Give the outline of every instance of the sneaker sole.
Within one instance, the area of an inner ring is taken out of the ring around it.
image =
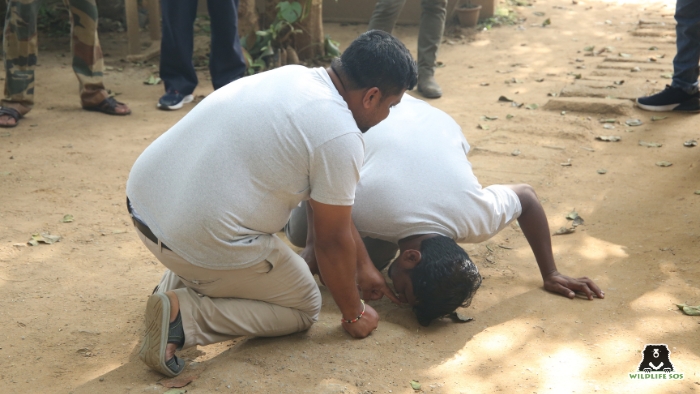
[[[163,293],[158,293],[150,296],[147,303],[145,317],[146,331],[144,337],[142,346],[139,352],[139,358],[148,366],[152,369],[170,377],[176,377],[179,373],[174,373],[165,365],[165,353],[166,349],[169,324],[170,310],[170,302],[168,296]]]
[[[167,110],[176,110],[182,108],[184,104],[189,103],[193,101],[194,97],[193,95],[188,95],[183,98],[183,100],[176,104],[171,106],[163,105],[159,102],[157,103],[157,107],[158,109]]]
[[[649,111],[660,112],[668,112],[672,111],[682,103],[669,104],[671,105],[654,106],[642,104],[637,100],[636,103],[639,108]]]

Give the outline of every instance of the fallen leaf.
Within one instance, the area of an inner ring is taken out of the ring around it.
[[[500,102],[513,102],[513,100],[503,95],[498,98],[499,103]]]
[[[617,121],[617,119],[613,118],[609,118],[605,119],[599,119],[599,122],[602,123],[616,123]]]
[[[618,56],[621,57],[626,58],[630,58],[631,56],[630,54],[624,53],[619,53]]]
[[[700,195],[700,190],[696,190],[694,193],[694,194],[699,195]]]
[[[73,215],[69,214],[67,214],[62,218],[62,222],[65,223],[69,223],[74,221],[74,219]]]
[[[639,72],[641,71],[640,67],[634,67],[629,71],[634,72]]]
[[[519,156],[521,153],[522,152],[518,149],[516,149],[510,153],[512,154],[510,155],[515,156]]]
[[[480,83],[480,86],[488,86],[491,84],[487,83]]]
[[[574,210],[567,214],[566,219],[570,220],[574,220],[579,217],[578,213]]]
[[[412,380],[410,382],[411,387],[416,391],[421,389],[421,385],[418,381]]]
[[[611,124],[604,124],[603,127],[604,129],[611,130],[616,129],[614,128],[616,127]]]
[[[669,118],[666,116],[652,116],[651,119],[653,121],[658,121],[663,120]]]
[[[549,97],[557,97],[558,95],[558,93],[551,92],[546,95]]]
[[[692,147],[697,146],[697,141],[695,140],[688,140],[683,143],[683,145],[686,147]]]
[[[544,80],[544,78],[538,78],[534,80],[537,82],[543,82]]]
[[[658,47],[654,46],[650,47],[648,50],[654,51],[652,50],[658,50]]]
[[[40,234],[36,233],[31,235],[31,239],[27,243],[31,246],[38,246],[39,243],[49,244],[49,245],[59,241],[62,237],[57,235],[52,235],[48,233],[44,233]]]
[[[156,76],[152,74],[144,81],[144,84],[151,85],[156,85],[160,83],[162,81],[161,78],[157,77]]]
[[[620,136],[616,136],[612,135],[614,136],[598,136],[594,139],[607,142],[617,142],[621,140],[621,138]]]
[[[577,218],[573,220],[572,225],[574,228],[580,225],[583,225],[584,223],[584,219],[580,217],[577,217]]]
[[[484,130],[489,130],[489,126],[484,124],[479,124],[478,123],[477,128]]]
[[[544,14],[546,13],[542,12],[536,11],[538,12],[533,12],[533,15],[541,17],[546,15]]]
[[[523,106],[525,104],[521,103],[520,103],[513,101],[512,103],[511,101],[511,106],[514,107],[519,108]]]
[[[650,148],[655,148],[662,147],[663,145],[663,144],[652,142],[646,142],[641,140],[637,143],[641,146],[644,146]]]
[[[553,236],[560,235],[570,234],[575,232],[575,228],[572,228],[562,227],[556,231],[553,235]]]
[[[497,116],[493,116],[483,115],[482,117],[481,115],[481,120],[485,120],[492,121],[499,119],[498,118]]]
[[[551,25],[551,21],[550,18],[547,18],[546,20],[542,22],[542,27],[547,27],[545,26]]]
[[[672,163],[667,161],[658,161],[660,162],[656,162],[655,164],[660,167],[668,167],[672,166]]]
[[[667,73],[665,74],[661,74],[660,77],[666,79],[672,79],[673,75],[674,74]]]
[[[198,375],[184,375],[180,376],[170,379],[162,380],[158,382],[158,383],[167,388],[181,388],[186,386],[193,381],[199,377]]]
[[[534,104],[530,104],[524,107],[527,109],[530,110],[535,110],[539,107],[538,104],[536,104],[532,103]]]
[[[506,119],[511,119],[515,116],[511,114],[507,114],[506,117]]]
[[[625,81],[624,80],[620,80],[618,81],[613,81],[613,84],[616,85],[623,85]]]
[[[599,169],[598,168],[597,173],[602,175],[607,173],[607,170],[605,169]]]
[[[627,119],[625,123],[629,126],[639,126],[643,124],[643,122],[639,119]]]
[[[685,304],[676,304],[677,306],[684,314],[692,316],[700,316],[700,306],[692,306]]]
[[[187,393],[187,390],[185,390],[173,388],[173,389],[168,390],[164,393],[162,394],[183,394]]]
[[[575,79],[580,79],[582,78],[582,74],[578,73],[580,74],[571,74],[573,75]]]
[[[583,50],[587,52],[592,52],[594,50],[595,46],[585,46]]]

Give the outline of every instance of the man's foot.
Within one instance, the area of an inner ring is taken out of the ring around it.
[[[173,309],[177,307],[177,297],[171,292],[167,293],[157,293],[150,296],[147,303],[145,320],[146,330],[139,356],[150,368],[170,377],[178,376],[184,370],[184,361],[174,355],[176,349],[184,344],[184,332],[178,308],[174,314]]]
[[[94,111],[103,113],[111,115],[117,115],[122,116],[131,114],[131,110],[126,104],[119,102],[113,97],[108,97],[98,104],[94,106],[83,106],[83,109],[90,111]]]
[[[672,86],[667,85],[664,90],[651,96],[638,98],[636,101],[638,107],[645,110],[662,112],[667,111],[694,112],[700,112],[700,97],[699,93],[689,94],[683,90]]]
[[[167,91],[159,100],[157,104],[157,109],[168,110],[174,110],[182,108],[184,104],[192,102],[194,98],[192,94],[184,95],[176,91]]]
[[[417,90],[426,98],[440,98],[442,95],[442,91],[440,87],[437,83],[433,75],[419,75],[417,86]]]
[[[17,126],[18,122],[22,117],[21,113],[17,110],[13,108],[9,107],[0,107],[0,127],[9,128]]]

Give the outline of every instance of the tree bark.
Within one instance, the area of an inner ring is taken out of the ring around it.
[[[325,55],[323,26],[322,15],[322,0],[310,0],[310,9],[309,14],[304,20],[300,22],[300,27],[303,32],[295,35],[295,42],[294,46],[301,60],[305,60]]]

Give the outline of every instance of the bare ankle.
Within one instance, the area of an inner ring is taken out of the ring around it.
[[[169,291],[165,293],[168,297],[170,301],[170,320],[169,320],[171,323],[175,321],[179,312],[179,301],[176,294],[171,291]]]

